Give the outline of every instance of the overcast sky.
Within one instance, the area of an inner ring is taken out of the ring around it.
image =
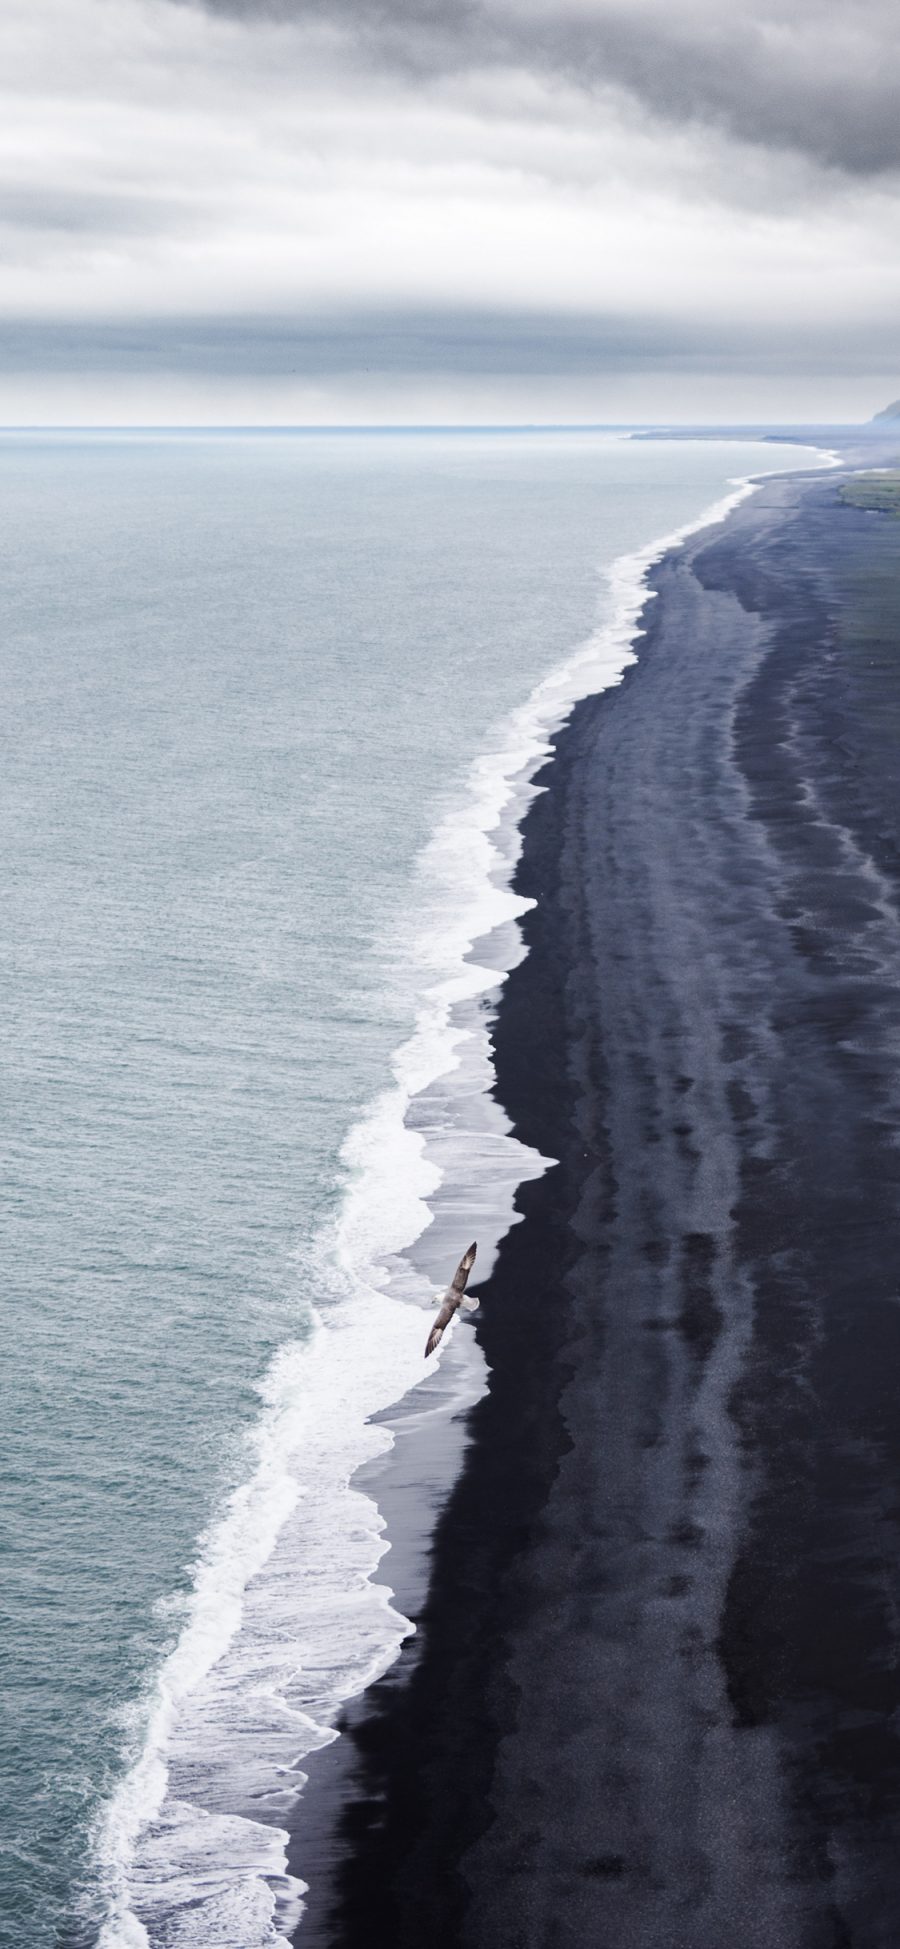
[[[4,0],[0,22],[0,421],[436,421],[863,418],[900,392],[900,54],[896,0],[891,0],[387,0]]]

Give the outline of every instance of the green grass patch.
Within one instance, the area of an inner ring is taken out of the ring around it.
[[[850,481],[840,488],[840,498],[847,504],[866,511],[890,513],[900,517],[900,472],[888,474],[869,474]]]

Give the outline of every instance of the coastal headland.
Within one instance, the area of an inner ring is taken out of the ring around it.
[[[638,661],[618,688],[581,703],[560,735],[525,823],[518,887],[537,902],[523,924],[529,953],[505,984],[494,1033],[498,1096],[522,1139],[560,1162],[518,1194],[521,1214],[482,1293],[477,1330],[491,1370],[490,1391],[471,1409],[465,1465],[438,1522],[415,1636],[390,1674],[348,1712],[341,1741],[315,1762],[296,1837],[296,1867],[313,1885],[298,1942],[311,1949],[896,1949],[900,1911],[900,673],[900,523],[888,507],[841,494],[846,472],[769,480],[724,523],[670,552],[652,574]]]

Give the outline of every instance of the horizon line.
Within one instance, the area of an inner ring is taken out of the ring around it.
[[[343,435],[514,433],[651,432],[816,431],[881,429],[877,421],[832,420],[672,421],[656,420],[609,422],[282,422],[46,422],[0,423],[0,434],[47,433],[191,433]]]

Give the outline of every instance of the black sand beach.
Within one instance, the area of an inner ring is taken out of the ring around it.
[[[429,1587],[415,1603],[419,1632],[392,1672],[348,1715],[345,1738],[314,1763],[292,1865],[313,1884],[302,1949],[894,1949],[900,1937],[900,615],[900,520],[842,504],[837,475],[769,482],[724,525],[668,556],[657,572],[638,663],[619,688],[581,704],[559,740],[526,825],[519,886],[538,901],[525,926],[530,953],[505,986],[495,1032],[498,1093],[521,1137],[561,1161],[519,1195],[523,1220],[505,1240],[476,1327],[491,1369],[490,1392],[472,1409],[467,1462],[436,1530]]]

